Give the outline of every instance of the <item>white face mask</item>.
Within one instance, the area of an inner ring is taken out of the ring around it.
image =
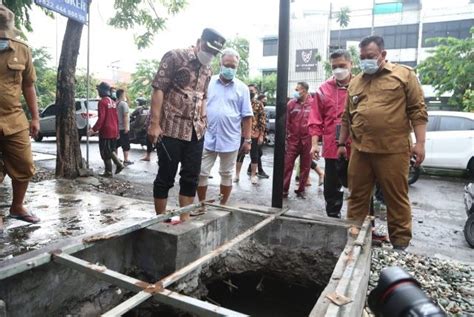
[[[199,61],[202,65],[209,65],[211,62],[214,56],[213,54],[200,50],[197,54],[197,57]]]
[[[0,51],[2,51],[6,50],[9,46],[9,40],[5,39],[1,39],[0,42]]]
[[[345,68],[337,68],[332,70],[333,74],[336,79],[336,80],[341,81],[346,79],[350,74],[349,69]]]
[[[360,66],[362,70],[365,74],[375,74],[378,70],[379,69],[378,58],[373,58],[375,59],[362,59],[360,62]]]

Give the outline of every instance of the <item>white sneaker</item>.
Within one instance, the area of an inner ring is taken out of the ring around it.
[[[256,184],[258,183],[258,177],[256,176],[252,176],[251,179],[251,183],[255,185]]]

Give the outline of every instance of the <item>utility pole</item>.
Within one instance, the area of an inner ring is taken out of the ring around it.
[[[272,196],[272,207],[278,208],[282,208],[283,202],[283,190],[284,170],[286,123],[286,110],[288,91],[289,54],[289,41],[290,13],[290,0],[280,0],[279,22],[278,49],[277,89],[276,116],[276,128],[275,137],[274,160],[273,179]]]
[[[371,31],[371,35],[374,35],[375,31],[374,33],[374,28],[375,12],[376,0],[373,0],[372,11],[372,16]]]

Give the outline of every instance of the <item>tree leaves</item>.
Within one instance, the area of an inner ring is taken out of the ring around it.
[[[431,56],[418,65],[417,69],[419,73],[422,84],[432,85],[437,90],[439,95],[448,92],[454,93],[450,99],[449,104],[457,106],[464,105],[465,111],[474,111],[474,101],[472,97],[474,78],[474,38],[460,39],[449,37],[446,38],[441,38],[429,39],[428,41],[437,45],[434,49],[430,50]],[[474,26],[471,30],[471,34],[474,34]]]
[[[138,62],[136,66],[136,71],[132,75],[132,80],[128,87],[128,95],[131,101],[135,101],[139,97],[149,98],[151,94],[151,85],[155,75],[159,67],[160,61],[155,59],[149,60],[144,59]]]
[[[115,0],[114,7],[116,11],[114,16],[109,20],[109,24],[117,28],[125,29],[142,30],[134,35],[135,43],[139,49],[145,48],[151,45],[155,34],[165,28],[165,24],[169,15],[174,15],[184,8],[187,3],[185,0],[160,0],[158,4],[153,0]]]
[[[350,15],[351,11],[350,11],[349,7],[342,7],[340,11],[336,13],[336,20],[339,24],[341,28],[345,28],[349,25],[350,19]]]
[[[231,48],[237,51],[240,56],[240,60],[236,76],[238,78],[245,81],[249,74],[249,64],[248,60],[249,56],[249,44],[248,40],[240,37],[234,37],[236,38],[227,40],[225,44],[226,48]],[[211,67],[213,71],[213,74],[219,74],[220,70],[220,58],[214,58],[212,62]]]

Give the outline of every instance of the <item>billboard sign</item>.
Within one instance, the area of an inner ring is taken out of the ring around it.
[[[299,49],[297,50],[296,51],[296,72],[310,72],[317,71],[317,67],[318,63],[320,60],[320,56],[318,52],[318,49]]]
[[[89,4],[89,0],[35,0],[35,3],[40,6],[58,13],[66,17],[77,21],[83,24],[87,24],[87,17]]]

